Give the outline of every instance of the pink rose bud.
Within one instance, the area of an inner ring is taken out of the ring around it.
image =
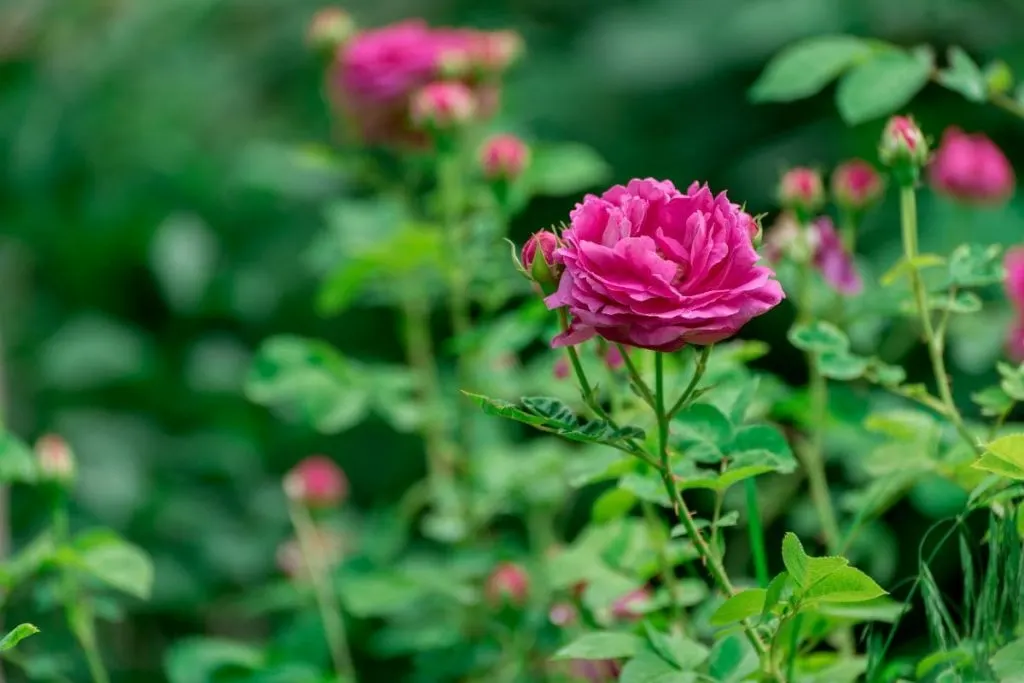
[[[949,127],[944,133],[940,144],[929,166],[929,179],[934,191],[959,201],[974,204],[997,204],[1005,201],[1014,193],[1015,175],[1011,164],[998,146],[983,134],[967,134],[954,127]]]
[[[316,51],[327,53],[332,53],[339,47],[347,42],[356,33],[356,25],[351,15],[337,7],[325,7],[314,14],[307,31],[307,44]]]
[[[554,233],[548,230],[542,230],[535,233],[527,240],[522,249],[520,263],[523,270],[531,280],[538,284],[545,293],[552,293],[557,286],[563,270],[562,260],[555,252],[560,246],[558,238]],[[539,251],[540,257],[537,257]]]
[[[878,201],[882,195],[884,187],[882,177],[872,165],[866,161],[859,159],[853,159],[845,162],[836,167],[832,174],[831,183],[832,194],[836,203],[840,208],[850,211],[862,211]]]
[[[476,65],[485,72],[503,72],[519,59],[524,51],[524,43],[522,38],[517,32],[510,30],[500,30],[502,31],[487,32],[480,35],[475,47],[474,54]]]
[[[530,161],[530,151],[528,146],[516,136],[508,134],[500,134],[491,137],[485,141],[480,151],[479,162],[484,178],[491,181],[500,180],[511,181],[520,177]]]
[[[615,601],[612,606],[612,615],[615,619],[632,621],[640,618],[644,615],[642,609],[651,599],[651,592],[645,587],[641,587],[630,592],[622,596]]]
[[[413,95],[410,112],[412,123],[418,128],[439,131],[451,130],[459,127],[472,120],[476,112],[476,101],[472,90],[465,84],[455,81],[440,81],[426,85]]]
[[[556,361],[553,368],[553,377],[558,380],[563,380],[568,378],[571,370],[569,361],[565,356],[561,356]]]
[[[889,120],[883,132],[879,149],[879,158],[884,165],[896,170],[909,169],[910,173],[899,174],[901,184],[912,183],[916,178],[917,171],[927,163],[929,152],[928,145],[923,133],[911,116],[893,116]]]
[[[68,443],[61,437],[55,434],[46,434],[38,439],[35,445],[35,451],[38,470],[42,480],[68,484],[75,478],[76,466],[74,455]]]
[[[1009,299],[1019,311],[1024,311],[1024,247],[1020,246],[1008,250],[1004,258],[1005,278],[1005,290]]]
[[[578,618],[578,613],[574,605],[570,603],[559,603],[552,606],[549,612],[549,619],[554,626],[564,627],[577,622]]]
[[[528,576],[522,567],[515,563],[508,562],[498,565],[488,578],[485,587],[485,594],[489,603],[495,607],[505,605],[522,606],[526,601],[529,589],[529,581]]]
[[[332,460],[325,456],[312,456],[304,459],[285,475],[284,482],[284,490],[289,499],[294,502],[317,508],[331,507],[341,503],[348,493],[348,482],[342,470]]]
[[[614,371],[622,368],[625,363],[623,356],[618,346],[610,345],[604,355],[604,362],[607,368]]]
[[[1006,341],[1006,353],[1008,358],[1015,363],[1024,363],[1024,320],[1017,320],[1011,326],[1008,331]]]
[[[848,296],[859,295],[863,290],[863,282],[852,255],[847,250],[835,229],[831,218],[824,216],[815,220],[810,227],[813,238],[811,242],[814,248],[813,260],[815,265],[828,285],[841,295]]]
[[[791,169],[784,174],[779,184],[779,201],[782,206],[797,213],[802,216],[808,217],[818,211],[825,204],[825,193],[823,181],[820,173],[813,169],[805,167],[797,167]]]

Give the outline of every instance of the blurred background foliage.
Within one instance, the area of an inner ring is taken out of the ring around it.
[[[288,528],[278,480],[282,472],[308,452],[326,452],[343,464],[352,481],[354,505],[364,509],[395,498],[423,473],[419,442],[374,419],[333,438],[279,421],[244,398],[241,386],[255,347],[273,332],[322,337],[359,360],[399,360],[394,312],[379,306],[357,307],[330,321],[317,317],[313,303],[316,286],[308,247],[330,218],[330,198],[346,191],[346,170],[318,151],[330,140],[331,125],[320,95],[321,64],[302,47],[307,20],[322,3],[306,0],[8,0],[0,5],[0,328],[7,421],[27,440],[51,430],[65,434],[79,455],[81,475],[75,494],[77,523],[115,526],[155,555],[155,599],[135,606],[113,639],[118,680],[152,681],[167,643],[198,630],[234,636],[260,625],[232,618],[222,607],[246,586],[274,574],[274,550]],[[366,26],[419,15],[433,22],[519,29],[527,41],[529,56],[509,79],[507,125],[540,138],[586,142],[608,159],[617,182],[637,175],[710,181],[755,212],[771,211],[777,174],[790,163],[830,166],[851,154],[872,159],[881,121],[846,130],[827,94],[790,105],[751,106],[745,92],[772,53],[801,36],[848,32],[903,44],[962,45],[982,63],[997,57],[1024,72],[1024,3],[1014,0],[524,0],[514,1],[355,0],[345,5]],[[1000,209],[966,215],[928,195],[922,206],[923,250],[945,252],[964,241],[1013,243],[1024,237],[1024,199]],[[933,87],[914,103],[913,112],[934,138],[949,124],[988,132],[1021,168],[1024,127],[1008,115]],[[997,308],[964,324],[953,345],[958,396],[991,382],[985,373],[1000,351],[1006,314]],[[917,542],[923,523],[956,510],[962,494],[925,482],[892,514],[888,548]],[[871,215],[860,243],[865,265],[876,277],[895,261],[898,236],[893,196]],[[781,309],[746,330],[778,347],[762,364],[793,384],[802,382],[802,363],[783,338],[789,312]],[[534,229],[565,219],[575,197],[536,199],[512,227],[518,242]],[[43,523],[25,491],[13,490],[15,544]],[[887,337],[889,360],[897,360],[909,345],[896,330]]]

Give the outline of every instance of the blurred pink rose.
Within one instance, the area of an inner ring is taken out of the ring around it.
[[[927,163],[929,151],[927,141],[922,131],[911,116],[897,116],[890,117],[883,131],[879,149],[879,158],[885,166],[896,167],[907,163],[918,168]]]
[[[784,295],[771,269],[759,265],[750,233],[751,218],[722,193],[715,197],[707,186],[693,183],[685,196],[670,182],[636,178],[626,186],[614,186],[601,196],[587,195],[571,214],[571,226],[562,234],[563,246],[554,253],[566,266],[557,291],[545,300],[550,309],[568,307],[573,319],[570,329],[553,340],[554,347],[579,344],[597,334],[610,341],[661,351],[675,351],[687,344],[709,345],[734,335],[747,321],[779,304]]]
[[[1012,304],[1019,310],[1024,311],[1024,245],[1008,249],[1004,259],[1005,277],[1005,291]]]
[[[284,481],[284,489],[290,500],[313,507],[329,507],[339,504],[348,494],[348,481],[342,469],[327,456],[317,455],[305,458],[286,474]]]
[[[485,594],[489,602],[494,606],[505,604],[520,606],[526,602],[529,589],[529,578],[524,568],[515,563],[507,562],[500,564],[495,568],[487,579],[485,587]]]
[[[940,144],[929,166],[929,179],[935,191],[960,201],[978,204],[1000,203],[1008,199],[1014,191],[1015,175],[1012,166],[998,146],[983,134],[967,134],[954,127],[949,127],[944,133]]]
[[[71,448],[64,438],[56,434],[45,434],[37,440],[34,447],[37,465],[41,479],[69,484],[74,478],[76,470],[75,458]]]
[[[530,151],[528,146],[517,136],[509,134],[499,134],[486,139],[480,150],[479,165],[484,177],[489,180],[513,180],[522,175],[530,160]]]
[[[812,225],[812,229],[817,235],[813,241],[814,247],[814,264],[828,284],[839,293],[847,296],[860,294],[863,289],[863,282],[852,256],[846,249],[830,218],[825,216],[817,218]]]
[[[821,174],[817,170],[807,167],[794,167],[785,173],[781,178],[778,191],[779,201],[784,208],[795,211],[803,215],[808,215],[816,212],[825,204],[825,194],[824,185]]]
[[[834,169],[831,179],[832,194],[837,205],[847,210],[860,211],[875,203],[881,196],[884,188],[883,179],[873,165],[861,159],[852,159],[842,163]]]
[[[439,130],[449,130],[466,124],[473,118],[477,110],[477,104],[473,91],[466,85],[458,81],[438,81],[427,84],[413,94],[410,106],[410,118],[415,127],[420,129]]]
[[[570,376],[571,370],[569,360],[564,356],[560,356],[556,361],[553,367],[553,375],[555,379],[560,380],[566,379]]]

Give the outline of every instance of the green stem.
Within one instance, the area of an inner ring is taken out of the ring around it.
[[[668,550],[668,540],[663,525],[651,503],[645,500],[641,501],[643,514],[653,543],[655,543],[663,582],[671,598],[673,619],[676,623],[685,624],[685,613],[682,606],[682,596],[678,579],[675,573]]]
[[[750,478],[745,481],[749,536],[758,584],[762,588],[767,587],[769,580],[765,539],[760,516],[760,508],[758,502],[758,492],[755,478]]]
[[[307,510],[297,504],[290,504],[289,513],[299,544],[304,564],[308,570],[316,604],[319,612],[325,637],[338,682],[355,683],[357,679],[348,644],[344,623],[336,595],[331,582],[328,563],[316,538],[316,530]]]
[[[649,387],[643,379],[641,374],[626,349],[622,344],[616,344],[633,384],[643,399],[653,410],[654,406],[654,397]]]
[[[820,371],[817,358],[811,353],[807,357],[809,372],[809,388],[811,407],[810,441],[802,451],[804,465],[807,471],[811,496],[819,516],[827,546],[830,552],[836,552],[841,542],[841,535],[825,471],[824,456],[824,431],[828,418],[828,404],[827,381]]]
[[[967,428],[953,398],[950,388],[951,384],[944,360],[942,339],[937,335],[933,326],[924,285],[916,260],[918,253],[918,229],[915,191],[912,185],[905,185],[900,192],[901,224],[905,259],[908,265],[912,291],[915,301],[939,394],[944,410],[945,416],[951,421],[961,438],[979,455],[983,452],[977,440]]]
[[[844,246],[852,258],[856,255],[857,239],[857,233],[859,225],[859,216],[858,212],[850,210],[844,210],[841,215],[840,222],[840,228]]]
[[[667,412],[667,416],[669,420],[680,410],[684,407],[691,398],[706,370],[711,351],[713,347],[709,345],[701,347],[697,355],[697,361],[693,375],[687,387],[679,398]]]

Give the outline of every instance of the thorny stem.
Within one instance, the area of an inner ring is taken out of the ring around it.
[[[982,451],[977,440],[967,428],[953,398],[950,387],[950,379],[945,365],[941,338],[936,333],[932,321],[923,280],[916,264],[916,259],[918,252],[918,233],[915,189],[909,185],[901,188],[900,194],[901,224],[905,259],[908,265],[911,286],[937,386],[944,414],[952,423],[960,436],[979,456]]]
[[[344,623],[336,595],[330,580],[329,567],[320,544],[315,537],[316,530],[307,510],[296,503],[290,503],[289,511],[299,544],[304,564],[307,568],[336,676],[340,682],[355,683],[357,679],[348,644]]]

